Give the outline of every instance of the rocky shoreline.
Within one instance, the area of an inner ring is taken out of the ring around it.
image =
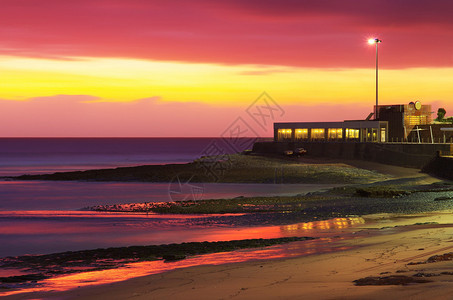
[[[289,221],[291,215],[304,215],[303,221],[308,221],[353,215],[380,213],[390,213],[397,212],[398,208],[406,203],[406,210],[401,213],[413,213],[417,208],[421,211],[428,210],[441,210],[450,208],[453,198],[449,196],[449,192],[453,191],[453,185],[449,182],[438,182],[430,184],[419,184],[420,179],[410,179],[401,179],[362,185],[353,185],[333,188],[324,192],[319,192],[289,196],[247,197],[238,197],[231,199],[192,200],[168,202],[153,202],[131,203],[108,205],[98,205],[84,208],[81,210],[112,212],[123,212],[173,214],[200,214],[281,213],[285,213]]]
[[[341,163],[327,163],[323,160],[273,157],[235,154],[223,156],[222,159],[206,157],[201,158],[186,164],[148,165],[132,167],[120,167],[112,169],[103,169],[69,172],[59,172],[51,174],[33,175],[25,175],[9,178],[16,180],[42,180],[65,181],[111,181],[134,182],[171,182],[177,180],[195,182],[249,183],[334,183],[338,184],[367,183],[388,179],[389,177],[377,172],[355,167]]]
[[[42,280],[60,275],[100,270],[122,267],[127,263],[158,260],[171,261],[182,260],[189,256],[212,253],[234,251],[234,250],[256,248],[288,243],[298,241],[310,240],[315,238],[309,237],[282,237],[284,238],[262,239],[253,239],[211,242],[193,242],[174,244],[122,247],[65,252],[43,255],[28,255],[13,257],[0,258],[0,268],[12,271],[17,270],[21,270],[27,273],[23,275],[0,277],[0,290],[16,289],[26,285],[28,287],[33,284],[37,284]]]

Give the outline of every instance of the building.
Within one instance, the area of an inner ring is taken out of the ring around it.
[[[418,101],[407,104],[389,105],[380,105],[376,108],[379,112],[379,120],[386,121],[389,123],[388,134],[390,142],[409,141],[415,141],[414,136],[418,137],[417,130],[419,130],[419,126],[432,124],[432,118],[431,105],[423,105]]]
[[[369,120],[372,114],[365,120],[360,120],[337,122],[298,122],[274,123],[274,141],[281,142],[296,141],[363,142],[385,143],[400,142],[425,143],[449,143],[453,142],[453,124],[434,124],[432,121],[431,105],[423,105],[418,101],[407,104],[389,105],[379,105],[377,108],[379,120]]]
[[[386,142],[388,139],[388,121],[345,121],[343,122],[304,122],[282,123],[274,123],[274,141],[342,141],[365,142]]]

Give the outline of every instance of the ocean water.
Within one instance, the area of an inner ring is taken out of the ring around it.
[[[244,227],[244,215],[216,216],[207,215],[197,216],[188,215],[181,216],[167,215],[119,213],[82,212],[81,208],[94,205],[145,202],[162,202],[171,201],[169,194],[169,185],[164,183],[75,182],[29,181],[0,181],[0,257],[28,254],[44,254],[64,251],[136,245],[144,245],[195,241],[239,239],[243,236],[238,234]],[[204,184],[203,199],[230,198],[241,196],[290,195],[322,190],[331,187],[330,185],[302,184],[221,184]],[[267,235],[260,229],[252,229],[249,238],[261,238]],[[281,237],[278,231],[270,237]],[[255,221],[253,226],[257,226]]]
[[[39,254],[63,251],[130,245],[142,245],[190,241],[216,240],[241,238],[242,234],[235,236],[234,232],[244,231],[244,221],[239,226],[235,219],[244,216],[163,216],[151,214],[130,214],[82,212],[81,208],[94,205],[142,202],[163,202],[172,200],[169,192],[171,188],[168,183],[151,183],[19,181],[4,178],[0,183],[0,257],[27,254]],[[205,149],[214,143],[221,145],[221,139],[198,138],[193,139],[76,139],[0,139],[0,176],[10,176],[14,175],[149,164],[180,163],[188,162],[206,153]],[[231,198],[242,196],[289,195],[321,190],[330,187],[325,185],[249,184],[203,184],[202,199]],[[267,236],[260,228],[248,236],[257,238]],[[271,237],[277,237],[283,234],[275,233]]]
[[[185,237],[179,234],[166,234],[161,236],[165,239],[190,239],[190,241],[223,240],[257,238],[257,233],[260,233],[259,238],[269,238],[285,236],[308,236],[317,237],[318,239],[302,241],[262,248],[245,249],[233,251],[191,256],[183,260],[168,262],[160,260],[147,262],[139,262],[129,263],[114,269],[98,270],[58,276],[40,281],[38,285],[23,285],[17,290],[0,289],[0,297],[22,293],[31,292],[65,291],[95,285],[106,284],[182,268],[203,265],[215,265],[265,259],[273,259],[304,256],[318,253],[326,253],[334,251],[343,251],[359,246],[348,246],[343,243],[344,240],[369,236],[369,232],[345,231],[348,227],[352,228],[364,223],[364,219],[357,218],[340,218],[324,221],[319,221],[281,226],[232,228],[224,230],[212,229],[211,231],[204,229],[196,234],[197,229],[191,230],[194,234]],[[19,269],[10,269],[3,272],[0,268],[0,276],[22,275],[27,274],[27,270]],[[101,229],[92,236],[104,235]],[[133,237],[138,239],[134,244],[140,244],[140,235]],[[112,241],[118,236],[112,235]]]
[[[163,215],[151,213],[122,213],[85,211],[80,208],[94,205],[143,202],[162,202],[175,200],[171,196],[174,191],[171,183],[26,181],[12,180],[9,176],[149,164],[186,163],[209,153],[210,146],[225,146],[225,142],[220,139],[0,139],[0,259],[5,257],[32,254],[45,254],[68,251],[138,245],[150,245],[186,242],[223,241],[256,238],[275,238],[291,236],[313,236],[321,239],[265,248],[204,255],[189,258],[181,262],[167,263],[160,261],[143,264],[138,263],[110,272],[90,272],[47,279],[38,285],[22,286],[17,290],[0,290],[0,296],[31,291],[66,290],[81,286],[106,283],[195,265],[228,263],[258,259],[279,258],[341,250],[342,245],[335,242],[347,237],[344,229],[364,223],[362,218],[338,218],[330,220],[286,225],[273,225],[270,215],[239,214],[205,215]],[[242,196],[292,195],[327,189],[336,185],[308,184],[243,184],[197,183],[199,199],[231,198]],[[23,275],[30,271],[5,269],[0,267],[0,276]],[[235,151],[224,147],[223,151],[228,154]]]
[[[0,138],[0,176],[11,176],[23,174],[32,174],[101,168],[150,164],[183,163],[191,161],[201,156],[210,143],[220,143],[221,139],[205,138]]]
[[[26,181],[0,181],[0,211],[41,210],[78,210],[85,207],[98,205],[144,202],[163,202],[174,201],[170,196],[171,186],[167,183],[104,182],[80,182]],[[199,199],[208,199],[231,198],[242,196],[292,195],[316,191],[335,185],[312,184],[242,184],[220,183],[205,183]]]

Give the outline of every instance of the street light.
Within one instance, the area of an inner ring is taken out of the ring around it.
[[[378,117],[378,44],[382,42],[383,41],[377,38],[372,38],[368,40],[369,45],[370,44],[375,44],[376,46],[376,100],[375,115],[375,119],[378,119],[379,115]]]

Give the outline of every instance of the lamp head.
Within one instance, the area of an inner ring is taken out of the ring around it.
[[[369,44],[381,43],[383,41],[378,39],[379,38],[370,38],[368,41]]]

